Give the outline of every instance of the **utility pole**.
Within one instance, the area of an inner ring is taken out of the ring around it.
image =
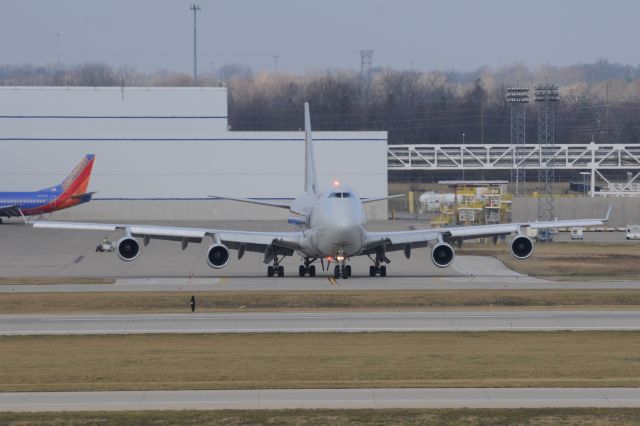
[[[538,135],[538,140],[540,160],[538,179],[539,190],[538,207],[538,221],[551,221],[555,219],[555,203],[552,185],[555,179],[555,105],[559,100],[558,85],[547,83],[534,86],[535,94],[534,101],[542,104],[539,112]]]
[[[194,86],[198,86],[197,79],[197,22],[196,15],[197,17],[197,12],[201,10],[200,6],[194,3],[189,7],[193,12],[193,28],[194,32],[193,39],[193,78]]]
[[[530,89],[527,87],[520,87],[519,81],[517,87],[507,87],[505,100],[510,107],[510,141],[513,151],[513,168],[511,171],[511,180],[515,185],[515,195],[520,197],[520,182],[524,187],[526,180],[525,154],[526,132],[526,104],[530,102]]]

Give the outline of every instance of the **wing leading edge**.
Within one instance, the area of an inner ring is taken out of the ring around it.
[[[609,207],[606,216],[600,219],[583,219],[502,224],[448,227],[420,230],[399,231],[391,232],[368,232],[363,254],[367,254],[377,247],[384,246],[386,251],[402,250],[408,246],[415,248],[427,246],[431,241],[442,241],[461,240],[499,236],[521,233],[524,228],[543,229],[573,227],[601,226],[609,220],[613,208]]]
[[[182,242],[185,248],[187,243],[201,243],[209,236],[214,242],[218,240],[232,249],[264,253],[270,247],[276,247],[289,250],[298,250],[300,246],[300,240],[303,232],[262,232],[227,230],[177,227],[151,226],[145,225],[61,222],[51,222],[37,221],[32,223],[35,228],[107,231],[122,230],[134,237],[143,238],[145,244],[154,239]]]

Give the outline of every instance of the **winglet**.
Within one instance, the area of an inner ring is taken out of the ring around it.
[[[304,106],[305,118],[305,192],[313,194],[317,194],[318,192],[317,176],[316,172],[315,157],[313,149],[311,130],[309,107],[309,104],[305,102]]]
[[[606,214],[605,219],[604,217],[603,222],[608,222],[610,218],[612,210],[613,205],[610,205]]]

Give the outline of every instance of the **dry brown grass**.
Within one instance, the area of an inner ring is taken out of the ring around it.
[[[356,310],[360,309],[415,310],[469,309],[530,308],[558,307],[578,309],[610,307],[625,308],[636,308],[640,306],[640,290],[605,290],[430,290],[333,292],[329,291],[217,292],[146,292],[124,293],[115,292],[105,293],[0,293],[0,311],[4,314],[125,313],[177,313],[189,311],[190,294],[196,295],[198,312],[214,312],[308,310]]]
[[[577,243],[561,242],[546,244],[536,244],[532,257],[524,261],[516,260],[508,254],[508,248],[503,244],[495,246],[491,244],[468,244],[458,251],[459,254],[480,255],[493,255],[510,268],[521,273],[547,279],[570,280],[619,280],[640,279],[640,245],[630,244],[590,243]]]
[[[640,332],[567,332],[523,333],[495,332],[491,333],[352,333],[189,335],[33,336],[0,338],[0,391],[61,391],[84,390],[306,388],[426,387],[517,387],[640,386]]]
[[[640,409],[634,408],[545,408],[543,409],[345,409],[246,410],[192,411],[144,411],[110,412],[18,413],[0,413],[0,424],[10,426],[43,425],[127,425],[221,425],[330,425],[334,426],[349,425],[469,425],[491,425],[495,426],[521,424],[536,426],[578,425],[616,426],[637,425],[640,417]]]
[[[116,280],[108,278],[92,278],[70,277],[0,277],[0,285],[48,285],[71,284],[113,284]]]

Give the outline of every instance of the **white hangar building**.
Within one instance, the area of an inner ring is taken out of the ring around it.
[[[272,199],[292,198],[302,192],[304,181],[304,132],[241,132],[228,130],[227,88],[174,88],[0,87],[0,151],[3,167],[0,173],[0,191],[23,191],[36,190],[61,182],[85,154],[92,153],[96,155],[89,191],[97,191],[92,202],[52,214],[56,220],[232,220],[279,219],[286,217],[284,210],[208,198],[212,195]],[[336,179],[350,186],[363,197],[387,196],[387,132],[315,132],[313,133],[320,187],[328,186]],[[367,206],[369,219],[387,219],[386,201]],[[313,127],[313,104],[311,99],[311,118]]]

